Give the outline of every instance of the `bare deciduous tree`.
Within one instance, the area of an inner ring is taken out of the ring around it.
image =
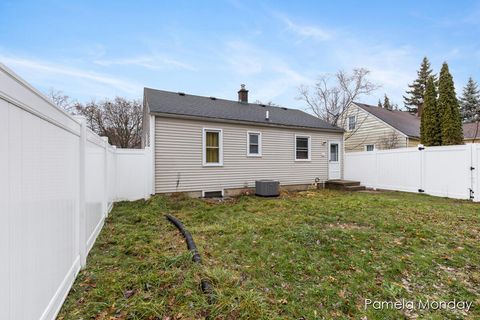
[[[128,100],[122,97],[116,97],[113,101],[105,100],[99,103],[92,101],[84,105],[80,103],[75,103],[75,109],[77,114],[85,116],[89,128],[99,135],[108,137],[109,143],[118,147],[125,148],[139,148],[141,144],[142,118],[142,104],[137,100]]]
[[[394,149],[399,147],[398,143],[400,138],[398,134],[394,131],[393,130],[388,133],[382,136],[378,141],[381,146],[382,149]]]
[[[318,117],[332,124],[337,124],[338,117],[350,103],[363,95],[368,95],[380,87],[368,79],[369,70],[362,68],[355,68],[351,73],[341,70],[334,74],[326,74],[320,75],[318,81],[314,86],[312,90],[306,85],[302,85],[299,89],[300,94],[297,99],[304,101],[307,105],[307,109]]]
[[[260,100],[255,100],[254,103],[256,104],[270,106],[280,106],[272,101],[268,101],[267,103],[265,103]]]
[[[59,90],[55,90],[54,88],[50,88],[49,93],[48,91],[47,95],[49,98],[58,108],[62,109],[71,114],[75,113],[75,105],[71,100],[69,96],[64,94],[63,92]]]

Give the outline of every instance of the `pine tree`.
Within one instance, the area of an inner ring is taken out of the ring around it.
[[[418,112],[418,108],[421,108],[424,102],[424,96],[426,84],[428,79],[432,74],[431,66],[429,61],[427,57],[424,57],[421,64],[420,68],[417,72],[417,79],[413,83],[409,85],[410,90],[406,92],[407,96],[403,96],[405,105],[408,111],[414,113]]]
[[[463,122],[473,122],[476,114],[480,114],[480,91],[476,82],[470,77],[466,85],[463,90],[463,94],[460,100],[461,114]]]
[[[444,62],[441,69],[438,85],[438,108],[441,121],[441,127],[442,145],[446,145],[463,144],[463,132],[459,105],[456,97],[453,79],[449,71],[448,64]]]
[[[383,108],[390,110],[392,110],[392,106],[389,99],[387,95],[385,93],[384,97]]]
[[[421,139],[421,143],[427,146],[437,146],[441,145],[441,120],[439,116],[437,104],[437,98],[436,87],[433,76],[430,76],[427,82],[425,92],[424,98],[423,111],[421,115],[421,125],[420,129]]]
[[[379,98],[377,106],[380,108],[383,108],[381,100]]]

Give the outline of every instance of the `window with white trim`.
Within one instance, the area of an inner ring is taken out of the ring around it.
[[[349,116],[348,119],[348,130],[354,130],[356,127],[356,117],[354,114],[353,116]]]
[[[373,144],[368,144],[366,145],[365,146],[365,151],[374,151],[375,149],[375,145]]]
[[[296,135],[295,138],[295,160],[298,161],[309,161],[311,156],[311,140],[310,136],[306,136]]]
[[[338,162],[339,160],[339,144],[337,143],[330,143],[330,156],[329,161],[332,162]]]
[[[223,138],[221,129],[215,129],[203,128],[203,166],[223,166]]]
[[[247,156],[261,156],[262,154],[262,137],[260,132],[254,132],[251,131],[247,132]]]

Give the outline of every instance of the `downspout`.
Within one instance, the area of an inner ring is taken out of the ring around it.
[[[156,187],[155,166],[155,122],[156,118],[154,115],[150,115],[149,132],[150,155],[151,165],[151,175],[152,179],[151,186],[151,193],[152,195],[156,193]]]

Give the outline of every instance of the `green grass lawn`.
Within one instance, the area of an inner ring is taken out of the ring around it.
[[[79,275],[59,315],[60,319],[195,319],[208,317],[212,319],[329,319],[336,318],[369,319],[407,319],[417,317],[423,319],[480,319],[480,204],[400,192],[378,193],[352,193],[324,190],[319,192],[305,192],[284,194],[279,198],[244,197],[222,203],[209,203],[204,200],[156,196],[149,201],[126,202],[116,204],[88,259],[87,266]],[[468,314],[459,311],[379,310],[364,307],[365,299],[394,301],[402,298],[406,300],[466,300],[474,303]],[[193,263],[184,241],[175,227],[164,219],[167,212],[181,219],[192,234],[204,261],[203,267]],[[202,277],[208,277],[214,285],[216,302],[210,306],[198,286]]]

